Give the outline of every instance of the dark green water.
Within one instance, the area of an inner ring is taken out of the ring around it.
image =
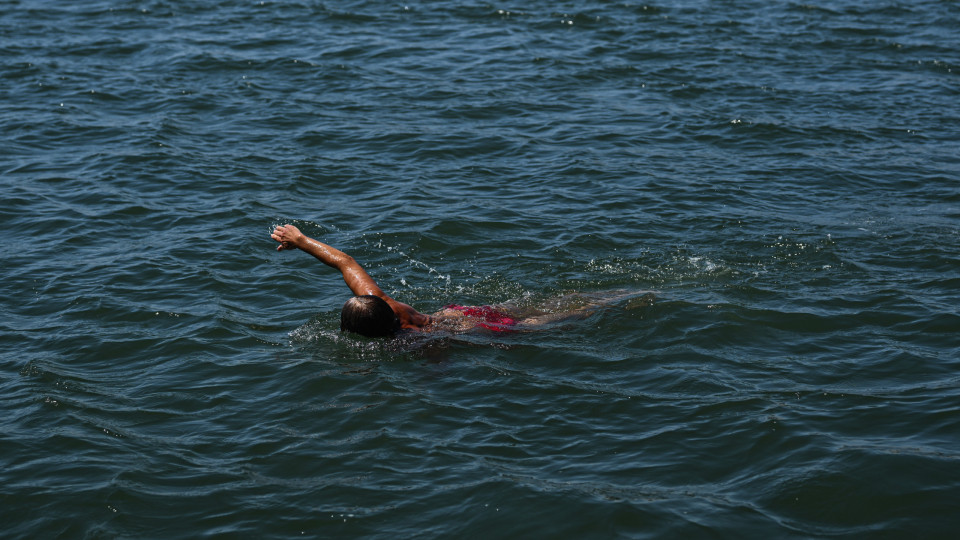
[[[951,538],[960,506],[960,8],[956,2],[762,2],[758,1],[449,3],[154,1],[127,2],[0,1],[0,182],[3,261],[0,278],[0,521],[6,538],[380,537]],[[285,222],[356,256],[389,294],[428,313],[451,303],[545,302],[569,292],[655,291],[652,306],[621,303],[570,325],[522,334],[477,333],[383,342],[339,333],[339,307],[350,294],[337,274],[303,253],[276,253],[268,231]]]

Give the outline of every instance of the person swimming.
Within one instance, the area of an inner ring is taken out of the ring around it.
[[[610,303],[609,298],[604,302],[584,301],[577,308],[551,312],[508,313],[506,306],[466,306],[451,304],[432,315],[423,314],[407,304],[397,301],[385,293],[354,258],[339,250],[305,235],[297,227],[288,224],[276,227],[270,237],[279,243],[278,251],[299,249],[313,256],[325,264],[340,271],[346,284],[355,296],[344,303],[341,312],[341,330],[353,332],[368,337],[382,337],[391,336],[403,330],[426,332],[435,331],[464,332],[478,328],[494,332],[509,332],[573,318],[585,317],[601,306]],[[614,300],[637,294],[618,295]]]

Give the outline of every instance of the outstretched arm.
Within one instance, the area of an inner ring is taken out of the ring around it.
[[[352,257],[341,251],[328,245],[308,237],[302,233],[293,225],[277,226],[270,237],[281,243],[276,250],[299,249],[313,256],[322,262],[340,271],[346,284],[356,296],[373,295],[379,297],[388,303],[395,313],[404,328],[421,328],[430,323],[430,318],[418,312],[410,306],[395,300],[385,293],[381,289],[372,278]]]
[[[385,299],[389,298],[363,268],[352,257],[341,251],[328,245],[306,236],[296,227],[292,225],[277,226],[270,237],[281,243],[276,250],[299,249],[313,256],[322,262],[340,271],[346,284],[355,295],[374,295]]]

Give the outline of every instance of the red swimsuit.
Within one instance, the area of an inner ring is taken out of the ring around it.
[[[509,327],[517,324],[517,320],[502,312],[498,311],[490,306],[471,306],[449,305],[445,308],[456,310],[461,312],[466,316],[479,321],[477,326],[486,329],[497,332],[508,332],[512,330]]]

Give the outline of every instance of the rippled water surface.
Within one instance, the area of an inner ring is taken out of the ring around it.
[[[3,227],[0,338],[0,521],[8,538],[334,537],[948,537],[957,529],[960,498],[960,6],[948,0],[797,2],[410,2],[218,1],[47,2],[0,1],[0,223]],[[337,273],[301,252],[276,252],[268,231],[284,222],[356,256],[389,294],[428,313],[450,304],[546,304],[570,292],[654,291],[653,304],[623,301],[576,322],[529,333],[482,332],[380,341],[339,333],[339,307],[350,294]]]

